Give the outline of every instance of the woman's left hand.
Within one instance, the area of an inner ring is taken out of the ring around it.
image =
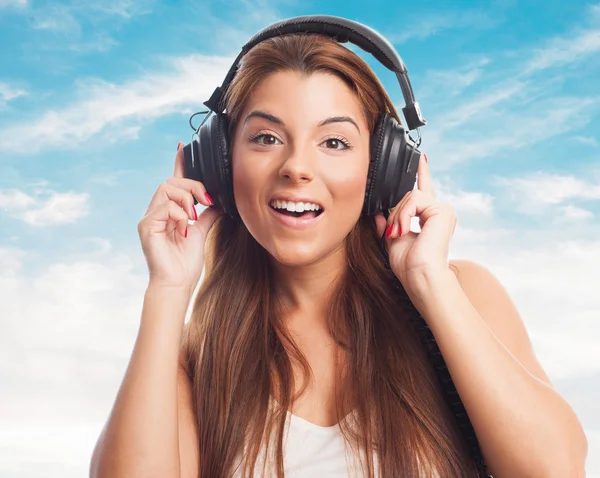
[[[382,212],[376,214],[375,219],[379,238],[386,231],[386,239],[391,269],[401,282],[405,289],[414,285],[418,281],[422,282],[423,277],[439,273],[443,274],[449,271],[448,264],[449,245],[457,223],[457,216],[454,209],[451,205],[437,201],[434,196],[431,182],[430,169],[423,153],[419,159],[417,188],[409,191],[391,211],[387,223]],[[411,217],[418,216],[421,231],[417,233],[410,231]]]

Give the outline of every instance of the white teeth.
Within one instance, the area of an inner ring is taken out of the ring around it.
[[[313,203],[307,203],[299,202],[295,203],[290,201],[272,200],[271,202],[271,206],[278,209],[285,209],[292,212],[317,211],[318,211],[322,208],[318,205]]]

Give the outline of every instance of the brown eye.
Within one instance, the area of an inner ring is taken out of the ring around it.
[[[275,145],[278,140],[277,138],[270,134],[260,134],[256,136],[255,136],[250,139],[251,142],[262,145]],[[265,141],[261,141],[262,138]]]
[[[326,144],[327,149],[341,150],[348,149],[350,148],[350,144],[342,139],[340,138],[330,138],[326,140],[325,139],[324,144]]]

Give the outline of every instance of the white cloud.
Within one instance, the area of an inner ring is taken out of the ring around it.
[[[423,98],[436,92],[443,89],[445,95],[450,96],[455,96],[461,93],[467,88],[476,82],[483,74],[483,67],[489,64],[492,61],[486,57],[482,57],[474,62],[453,70],[427,70],[425,84],[420,90],[419,98]]]
[[[193,55],[168,60],[167,73],[151,73],[121,84],[112,83],[99,79],[81,79],[77,84],[79,100],[63,108],[45,112],[31,120],[11,125],[0,131],[0,150],[23,153],[22,144],[31,144],[26,153],[36,153],[43,143],[45,149],[66,149],[75,148],[98,133],[104,133],[108,136],[126,133],[125,137],[135,137],[139,126],[163,116],[195,108],[205,109],[201,102],[209,98],[216,86],[220,85],[233,60],[229,58]]]
[[[120,29],[121,25],[135,17],[151,13],[156,0],[92,0],[83,2],[73,0],[59,3],[46,2],[41,4],[29,5],[26,1],[18,2],[21,6],[20,11],[27,13],[30,29],[39,32],[47,32],[54,35],[42,34],[43,41],[38,40],[40,33],[30,42],[22,45],[24,50],[34,49],[43,52],[71,52],[79,54],[84,54],[96,52],[105,52],[119,44],[113,37],[110,32]]]
[[[465,214],[487,215],[491,215],[493,211],[493,207],[494,197],[487,193],[477,192],[470,192],[460,188],[450,178],[446,178],[445,181],[439,180],[434,181],[433,187],[435,196],[439,201],[451,204],[456,210],[458,215],[462,217]]]
[[[0,263],[2,266],[2,271],[0,275],[4,280],[16,278],[16,275],[21,272],[22,259],[25,254],[24,251],[17,248],[12,248],[0,247]]]
[[[463,102],[462,106],[456,107],[451,111],[442,115],[436,119],[437,128],[441,132],[454,129],[470,121],[484,116],[488,116],[492,110],[500,103],[508,101],[524,91],[526,86],[526,82],[516,82],[509,80],[504,84],[497,84],[486,90],[481,94],[476,95],[473,99]]]
[[[598,3],[589,6],[589,11],[591,18],[592,16],[593,21],[600,22],[600,3]]]
[[[35,204],[35,199],[23,192],[15,189],[0,191],[0,208],[10,213],[16,210],[21,210],[25,208],[29,207]]]
[[[585,16],[581,23],[587,24],[587,27],[578,26],[573,31],[566,35],[557,36],[548,40],[543,47],[533,49],[533,54],[527,63],[521,71],[522,75],[529,76],[539,71],[547,70],[548,68],[563,67],[584,60],[600,51],[600,4],[592,4],[587,6],[587,11]]]
[[[96,174],[89,180],[92,182],[109,186],[113,186],[119,184],[118,179],[121,176],[132,173],[132,170],[118,170],[114,171],[111,171],[107,173],[103,174]]]
[[[142,125],[132,125],[130,126],[126,126],[118,130],[113,129],[102,134],[102,141],[112,144],[123,141],[133,141],[139,139],[139,134],[142,128]]]
[[[524,203],[534,208],[549,205],[559,204],[571,199],[600,200],[600,185],[598,185],[600,178],[587,180],[568,175],[554,174],[542,171],[529,173],[526,177],[505,178],[492,178],[491,183],[506,188],[506,193],[510,199],[520,204]]]
[[[16,189],[0,191],[0,207],[11,217],[22,221],[31,226],[44,227],[73,223],[89,214],[89,194],[72,192],[62,193],[51,191],[43,191],[49,197],[43,198],[34,198]]]
[[[570,38],[557,37],[549,41],[547,46],[535,50],[535,54],[523,71],[523,74],[528,75],[538,71],[554,67],[562,66],[582,60],[596,53],[600,52],[600,29],[591,29],[582,31]]]
[[[497,24],[500,20],[500,16],[492,17],[488,12],[482,11],[477,11],[461,10],[457,9],[437,13],[431,13],[414,18],[412,21],[404,16],[401,21],[403,25],[402,29],[385,33],[386,38],[393,44],[400,44],[412,39],[422,40],[438,34],[443,31],[454,29],[458,30],[463,29],[484,29],[491,28]]]
[[[99,256],[101,257],[112,251],[112,245],[110,241],[106,239],[102,238],[89,238],[87,241],[98,246],[97,250],[89,253],[89,258],[95,258]]]
[[[20,88],[12,86],[6,83],[0,82],[0,108],[4,107],[7,103],[21,96],[24,96],[28,94],[26,91]]]
[[[2,405],[0,409],[0,475],[20,477],[43,475],[51,477],[86,476],[93,445],[109,412],[135,340],[146,279],[142,273],[137,272],[131,255],[111,252],[110,243],[102,238],[90,238],[102,248],[92,252],[93,259],[72,260],[62,263],[58,260],[36,272],[23,272],[22,262],[27,256],[24,250],[0,248],[0,320],[3,332],[0,337],[0,382],[2,390]],[[140,253],[137,257],[139,266],[143,258]],[[18,367],[14,357],[19,357]]]
[[[153,7],[155,2],[154,0],[101,0],[99,1],[87,2],[85,6],[94,11],[98,11],[113,16],[118,16],[129,19],[134,16],[138,16],[151,13]]]
[[[219,6],[218,2],[187,2],[188,15],[197,18],[203,18],[201,23],[183,25],[186,36],[202,38],[210,36],[210,44],[212,52],[235,58],[244,44],[259,30],[288,17],[281,17],[278,10],[286,3],[293,4],[297,0],[282,0],[275,2],[271,0],[237,0],[229,4],[230,8],[224,18],[223,11]]]
[[[582,20],[569,34],[557,36],[548,40],[543,47],[535,48],[533,55],[522,70],[520,74],[528,76],[536,72],[559,66],[564,66],[584,60],[600,51],[600,3],[588,4]],[[584,23],[587,27],[581,27]]]
[[[590,219],[595,216],[591,211],[575,206],[571,205],[567,205],[559,209],[562,213],[564,219],[568,221],[581,221]]]
[[[59,8],[63,11],[67,11],[70,14],[78,16],[85,15],[97,15],[100,13],[109,16],[116,16],[128,19],[134,16],[144,15],[150,13],[155,3],[155,0],[88,0],[85,2],[74,1],[66,2],[61,5],[52,5],[49,9]],[[28,0],[0,0],[0,8],[5,7],[15,7],[22,8],[31,7]],[[34,9],[35,12],[41,12],[46,6]]]
[[[82,41],[69,44],[66,48],[71,51],[78,53],[105,52],[120,44],[106,32],[101,32],[92,39],[88,41]],[[53,50],[50,46],[47,50]]]
[[[485,75],[483,70],[471,62],[461,68],[439,72],[428,72],[428,83],[423,87],[424,93],[443,91],[442,99],[457,94],[476,83],[485,84],[480,93],[464,100],[456,108],[456,101],[452,102],[451,108],[435,117],[428,119],[430,123],[427,127],[426,138],[430,145],[428,151],[433,156],[444,157],[443,167],[451,167],[457,163],[496,155],[504,151],[518,150],[587,125],[598,113],[600,105],[600,96],[568,97],[556,92],[556,88],[566,78],[566,73],[559,71],[549,77],[535,74],[555,66],[573,65],[586,59],[600,51],[600,3],[589,7],[590,26],[551,39],[542,47],[531,50],[529,46],[511,54],[515,58],[527,57],[521,62],[513,61],[512,71],[504,70],[500,80],[495,79],[496,71]],[[596,138],[580,136],[573,137],[582,143],[594,146],[598,144]]]
[[[0,0],[0,8],[12,8],[10,7],[19,8],[24,8],[28,6],[28,0]]]
[[[466,105],[458,111],[445,114],[430,125],[427,132],[428,156],[444,158],[444,162],[439,166],[446,169],[471,160],[494,156],[510,151],[516,151],[564,133],[582,128],[588,124],[600,109],[600,97],[551,97],[540,99],[535,103],[515,109],[508,104],[502,105],[503,101],[515,94],[520,88],[516,87],[494,93]],[[456,129],[459,124],[462,128]],[[467,116],[471,121],[466,121]]]
[[[47,417],[38,423],[27,420],[19,424],[14,422],[4,423],[0,430],[0,471],[4,477],[23,478],[38,476],[43,472],[43,476],[50,478],[84,477],[89,475],[89,463],[92,450],[98,435],[98,422],[81,417],[80,421],[59,420],[49,421]]]
[[[51,5],[32,11],[31,28],[38,30],[44,30],[62,33],[71,38],[79,38],[81,34],[81,25],[72,12],[66,5]]]
[[[45,41],[35,46],[36,49],[40,55],[45,58],[51,53],[55,53],[63,55],[69,52],[74,54],[81,55],[98,52],[102,53],[106,52],[120,44],[117,40],[115,40],[107,31],[102,31],[86,35],[81,35],[80,29],[76,29],[62,31],[67,40],[58,40],[55,38],[50,41]],[[33,47],[33,43],[23,48],[27,49]]]
[[[581,136],[579,135],[574,137],[574,139],[581,143],[593,146],[598,146],[599,143],[597,139],[593,137],[589,136]]]
[[[89,215],[89,194],[85,193],[69,193],[54,193],[36,209],[25,211],[20,214],[20,218],[30,225],[40,227],[52,226],[77,222],[81,218]]]

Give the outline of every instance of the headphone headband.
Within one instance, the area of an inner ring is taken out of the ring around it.
[[[402,108],[408,131],[424,126],[427,122],[423,117],[418,104],[415,100],[407,70],[400,56],[386,38],[368,26],[340,17],[325,15],[311,15],[290,18],[273,24],[258,32],[244,45],[227,74],[221,86],[216,88],[210,98],[203,104],[213,111],[219,113],[223,113],[224,109],[220,103],[223,95],[236,74],[242,57],[253,47],[266,39],[291,33],[313,33],[324,34],[341,43],[349,42],[370,53],[383,65],[395,74],[401,87],[406,106]]]

